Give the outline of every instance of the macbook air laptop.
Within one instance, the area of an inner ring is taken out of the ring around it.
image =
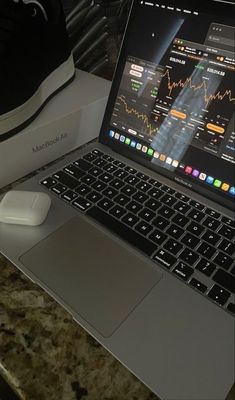
[[[22,190],[42,191],[51,194],[52,204],[47,220],[39,227],[29,227],[0,224],[0,250],[30,278],[43,288],[71,313],[74,319],[163,400],[224,400],[234,381],[234,294],[235,290],[234,241],[234,199],[235,193],[234,170],[234,109],[235,97],[234,74],[235,65],[234,48],[234,3],[209,0],[205,2],[176,0],[134,0],[98,142],[86,145],[17,187]]]

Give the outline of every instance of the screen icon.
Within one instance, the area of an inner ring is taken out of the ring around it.
[[[131,147],[135,148],[136,146],[136,141],[133,141],[132,139],[131,144],[130,142]]]
[[[218,188],[220,188],[220,187],[222,183],[220,180],[216,179],[214,182],[214,186]]]
[[[111,130],[109,132],[109,137],[113,138],[115,133],[113,132],[115,131]]]
[[[114,137],[115,137],[116,140],[119,140],[120,136],[120,134],[119,133],[115,133]]]
[[[154,152],[154,150],[150,148],[149,148],[147,152],[147,153],[149,156],[153,156]]]
[[[199,176],[200,172],[196,169],[195,168],[192,172],[192,176],[196,178]]]
[[[156,151],[154,153],[154,158],[158,159],[160,155],[160,153]]]
[[[137,150],[141,150],[142,146],[140,143],[137,143],[136,148]]]
[[[120,137],[120,141],[123,142],[125,141],[125,136],[121,135]]]
[[[185,173],[187,174],[191,174],[193,170],[194,169],[190,166],[186,166],[185,169]]]
[[[207,183],[209,184],[213,184],[214,180],[214,178],[210,176],[208,176],[206,180]]]
[[[164,154],[160,154],[160,160],[164,162],[166,160],[166,156]]]
[[[200,180],[205,181],[207,176],[205,173],[200,173],[199,178]]]
[[[171,165],[173,160],[172,159],[171,157],[167,157],[166,159],[166,163],[169,165]]]
[[[227,192],[229,190],[230,186],[229,184],[225,183],[223,183],[221,187],[222,190]]]
[[[235,187],[231,187],[229,191],[229,193],[233,196],[235,196]]]
[[[131,141],[129,138],[126,138],[125,140],[125,144],[129,145]]]
[[[180,163],[176,160],[173,160],[172,165],[173,167],[177,168],[179,164]]]
[[[142,152],[145,153],[147,153],[148,149],[146,146],[143,146],[142,148]]]

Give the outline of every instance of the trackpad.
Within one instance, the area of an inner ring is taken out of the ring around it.
[[[55,293],[55,298],[60,299],[91,325],[104,337],[109,337],[129,314],[157,283],[161,279],[161,275],[151,267],[145,259],[131,251],[119,242],[113,239],[111,235],[101,230],[82,217],[75,217],[31,249],[20,258],[21,263],[37,277],[41,282]]]

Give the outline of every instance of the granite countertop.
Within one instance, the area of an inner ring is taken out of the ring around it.
[[[15,390],[21,399],[26,400],[138,400],[157,400],[156,396],[149,390],[83,329],[76,323],[68,313],[45,292],[26,277],[4,257],[0,254],[0,373]]]
[[[0,372],[14,389],[22,400],[157,400],[156,396],[150,391],[82,328],[75,322],[69,314],[44,291],[36,285],[0,254]],[[235,400],[234,386],[226,400]]]

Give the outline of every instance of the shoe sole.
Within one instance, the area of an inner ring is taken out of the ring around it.
[[[41,111],[42,109],[51,98],[66,86],[74,79],[75,73],[73,58],[72,53],[68,59],[55,70],[43,81],[34,95],[23,104],[11,111],[0,116],[0,142],[8,139],[16,134],[23,129],[33,121]]]

